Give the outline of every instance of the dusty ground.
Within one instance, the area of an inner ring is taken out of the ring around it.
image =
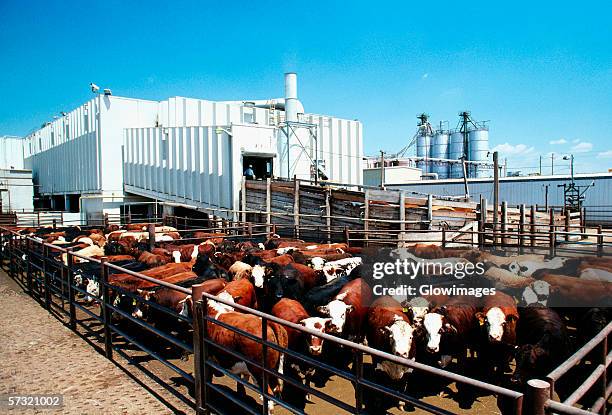
[[[170,409],[112,362],[93,350],[89,344],[66,327],[18,287],[4,272],[0,271],[0,394],[64,394],[64,406],[58,410],[45,409],[33,410],[13,409],[10,413],[112,414],[171,413]],[[8,407],[0,407],[0,413],[5,413]]]

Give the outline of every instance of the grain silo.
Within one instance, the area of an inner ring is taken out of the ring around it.
[[[431,157],[434,159],[449,159],[449,135],[447,131],[442,130],[438,130],[433,137],[431,149]],[[447,162],[435,161],[437,162],[433,162],[431,171],[437,174],[438,179],[446,179],[449,175],[449,166]]]
[[[449,159],[453,160],[457,160],[461,159],[464,155],[464,134],[460,131],[454,131],[450,136],[449,155]],[[458,162],[459,163],[453,163],[450,167],[450,178],[463,178],[463,169],[462,164]]]
[[[488,138],[488,129],[485,127],[480,127],[475,129],[470,130],[468,134],[469,146],[469,160],[477,162],[486,162],[489,151]],[[487,170],[482,165],[476,164],[470,164],[470,177],[477,178],[485,177]]]

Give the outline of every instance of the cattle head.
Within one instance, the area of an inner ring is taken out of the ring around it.
[[[414,350],[413,345],[414,329],[410,324],[399,316],[395,316],[394,322],[388,326],[384,326],[382,329],[389,338],[392,353],[403,358],[410,359],[413,355]]]
[[[528,344],[520,347],[517,346],[515,350],[515,356],[516,364],[514,372],[511,378],[511,382],[517,384],[524,384],[527,380],[537,378],[541,375],[541,370],[537,370],[541,365],[542,360],[546,357],[547,353],[545,349],[538,344],[534,345],[532,344]]]
[[[325,261],[323,258],[319,257],[313,257],[311,260],[311,264],[313,269],[317,271],[322,271],[324,267],[325,263]]]
[[[332,301],[326,305],[317,307],[317,311],[324,315],[329,316],[331,320],[329,332],[335,334],[341,334],[347,319],[347,315],[355,308],[351,305],[347,304],[342,300],[346,297],[346,293],[339,295]]]
[[[253,283],[256,288],[263,288],[266,274],[266,269],[264,266],[260,265],[254,265],[251,271],[251,276],[253,280]]]
[[[310,317],[300,321],[300,324],[307,328],[317,331],[321,333],[325,333],[330,327],[331,322],[331,318]],[[308,335],[308,341],[307,339],[309,353],[315,356],[321,355],[323,346],[324,339],[314,335]]]
[[[442,335],[446,333],[456,333],[456,329],[452,325],[447,322],[445,317],[443,314],[436,312],[432,312],[425,315],[423,321],[423,326],[425,330],[427,343],[426,350],[431,353],[438,353],[440,350]]]
[[[507,324],[515,323],[517,319],[517,315],[510,315],[506,316],[502,310],[498,307],[492,307],[486,313],[479,312],[475,314],[477,318],[480,326],[484,326],[487,333],[489,342],[497,343],[502,341]]]

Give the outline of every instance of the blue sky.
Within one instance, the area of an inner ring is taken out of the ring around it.
[[[478,120],[490,120],[490,140],[509,160],[509,169],[527,171],[538,166],[539,154],[546,155],[545,165],[550,165],[548,154],[574,152],[578,171],[600,171],[612,166],[612,3],[608,1],[584,1],[571,7],[560,2],[517,1],[504,5],[489,1],[412,3],[334,2],[167,2],[147,1],[61,2],[0,0],[0,134],[25,134],[60,111],[71,109],[89,97],[89,82],[111,88],[115,94],[159,100],[176,95],[213,99],[264,99],[283,95],[283,71],[296,71],[299,75],[299,95],[307,111],[361,120],[364,125],[364,150],[371,155],[382,149],[392,153],[403,147],[414,133],[417,113],[428,112],[434,121],[449,120],[454,127],[459,110],[469,109]],[[567,163],[558,161],[556,171],[567,171]]]

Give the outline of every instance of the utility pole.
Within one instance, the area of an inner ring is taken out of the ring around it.
[[[381,181],[380,186],[383,190],[385,187],[385,159],[384,161],[385,152],[382,150],[380,150],[381,158],[380,162],[381,166]]]
[[[551,176],[554,175],[554,153],[551,153]]]
[[[542,173],[542,155],[540,155],[539,160],[539,174],[541,177]]]
[[[496,235],[498,226],[498,217],[499,195],[499,172],[498,153],[497,151],[493,152],[494,176],[494,185],[493,218],[493,223],[494,235]],[[494,243],[497,243],[497,238],[498,237],[494,236]]]

